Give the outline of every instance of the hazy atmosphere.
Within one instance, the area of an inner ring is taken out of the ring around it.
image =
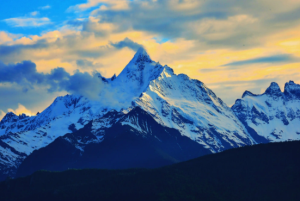
[[[16,0],[1,2],[0,19],[0,118],[9,111],[19,114],[23,113],[33,115],[49,106],[57,96],[72,93],[85,95],[91,91],[97,90],[101,84],[94,78],[100,74],[104,77],[111,77],[115,74],[118,75],[131,59],[139,47],[144,47],[154,61],[159,61],[162,65],[166,64],[174,69],[176,74],[183,73],[194,79],[202,81],[230,106],[240,97],[246,89],[254,93],[263,93],[271,82],[277,82],[282,90],[285,83],[292,79],[295,83],[300,83],[300,0],[255,0],[251,1],[241,0],[202,0],[114,0],[26,1]]]

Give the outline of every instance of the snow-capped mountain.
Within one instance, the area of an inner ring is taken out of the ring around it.
[[[0,123],[0,171],[4,179],[6,175],[15,176],[17,169],[26,157],[30,156],[33,152],[37,155],[41,155],[43,148],[51,150],[51,147],[60,147],[66,143],[70,145],[70,150],[76,150],[79,156],[87,156],[88,150],[95,145],[100,146],[113,142],[110,138],[118,128],[124,127],[132,133],[145,139],[156,140],[153,146],[160,147],[158,134],[153,134],[149,126],[135,115],[131,118],[130,111],[135,111],[139,108],[150,116],[156,124],[162,127],[175,130],[197,144],[201,149],[206,149],[192,156],[197,157],[204,153],[213,153],[235,147],[259,143],[262,139],[256,136],[251,129],[251,125],[247,124],[245,118],[241,118],[244,109],[239,113],[235,107],[230,108],[200,81],[191,79],[186,75],[182,74],[176,75],[170,67],[164,66],[152,60],[144,49],[140,48],[133,58],[120,74],[109,79],[99,76],[104,88],[98,93],[100,98],[91,100],[85,97],[77,95],[68,95],[56,98],[50,106],[38,115],[30,117],[25,115],[17,116],[9,112]],[[298,89],[291,86],[282,96],[292,99],[299,95]],[[175,131],[168,140],[172,141],[177,135]],[[104,151],[109,156],[109,148]],[[299,108],[299,101],[295,103]],[[294,110],[296,115],[299,110]]]
[[[135,107],[129,113],[118,116],[119,121],[108,128],[105,128],[105,136],[100,143],[84,143],[96,138],[92,133],[92,121],[80,129],[57,139],[49,145],[38,150],[36,150],[25,159],[18,169],[17,176],[25,176],[31,174],[36,171],[41,169],[55,171],[67,170],[69,168],[97,168],[112,169],[135,168],[153,168],[172,164],[178,162],[187,160],[211,153],[209,150],[187,137],[182,135],[178,130],[166,127],[156,122],[150,114],[139,107]],[[119,114],[115,111],[113,111],[104,117],[99,119],[99,123]],[[77,149],[79,145],[81,149]]]
[[[259,95],[252,94],[251,92],[247,91],[243,94],[242,99],[238,99],[232,107],[232,109],[236,115],[245,125],[249,130],[253,138],[257,138],[259,142],[271,142],[293,140],[300,140],[300,85],[296,84],[292,81],[285,84],[284,92],[283,93],[277,83],[273,82],[271,84],[263,94]]]
[[[112,84],[117,87],[124,86],[128,89],[124,89],[128,95],[125,98],[132,101],[132,106],[139,106],[152,115],[157,122],[165,126],[179,130],[181,134],[189,137],[213,152],[221,151],[228,148],[246,145],[256,143],[253,139],[247,135],[245,127],[239,121],[228,106],[200,81],[191,79],[185,74],[176,75],[171,68],[167,66],[163,66],[156,62],[152,61],[150,57],[145,50],[141,48]]]
[[[213,152],[213,153],[221,151],[227,148],[242,146],[248,144],[254,144],[255,142],[248,134],[245,128],[236,117],[232,111],[228,106],[200,81],[191,79],[186,75],[182,74],[176,75],[170,67],[165,66],[163,70],[158,77],[150,82],[149,86],[135,102],[139,106],[153,115],[154,119],[162,125],[179,130],[181,134],[189,137]]]

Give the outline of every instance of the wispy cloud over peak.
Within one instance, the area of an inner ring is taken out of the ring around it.
[[[10,26],[15,27],[38,27],[46,25],[51,24],[51,20],[49,18],[45,17],[40,18],[32,17],[19,17],[15,18],[11,18],[3,20],[5,22]]]
[[[127,47],[133,50],[134,51],[136,51],[141,47],[143,46],[135,42],[128,38],[125,38],[125,39],[116,43],[110,43],[112,46],[118,49],[123,49],[121,48]]]

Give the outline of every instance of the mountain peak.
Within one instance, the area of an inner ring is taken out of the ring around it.
[[[272,82],[268,88],[266,89],[265,94],[272,95],[277,95],[282,93],[280,88],[278,84],[276,82]]]
[[[291,88],[297,87],[297,84],[293,81],[290,80],[290,81],[285,84],[285,90],[287,90]],[[298,86],[299,86],[299,85],[298,84]]]
[[[247,90],[243,93],[242,98],[244,98],[246,96],[258,96],[256,95],[251,92]]]
[[[162,71],[162,66],[151,60],[151,59],[146,50],[142,47],[140,47],[132,59],[126,66],[122,71],[117,78],[120,81],[117,83],[121,82],[125,83],[126,82],[131,82],[138,87],[141,86],[146,87],[142,84],[147,84],[150,80]],[[133,82],[138,81],[138,84]]]
[[[23,119],[28,117],[30,117],[25,114],[23,113],[19,115],[19,119]]]
[[[138,63],[142,61],[143,62],[150,62],[152,61],[146,50],[142,47],[140,47],[137,51],[132,60],[132,62]]]
[[[17,115],[12,112],[10,112],[6,113],[6,115],[2,118],[1,122],[5,122],[10,121],[13,119],[17,119],[19,117]]]
[[[293,82],[295,81],[290,81],[285,84],[284,93],[287,98],[291,98],[293,97],[297,99],[300,99],[300,85],[295,83]]]
[[[16,114],[12,112],[7,112],[9,113],[6,113],[5,117],[9,118],[13,117],[17,117],[17,115]]]
[[[135,54],[131,61],[130,61],[119,75],[118,77],[120,80],[120,77],[128,77],[127,73],[132,73],[138,70],[143,70],[145,65],[145,63],[149,63],[153,62],[150,57],[146,51],[143,47],[140,47]]]

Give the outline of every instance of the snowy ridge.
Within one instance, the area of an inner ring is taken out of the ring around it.
[[[268,141],[275,141],[298,140],[300,139],[300,85],[296,84],[292,81],[287,83],[286,82],[284,92],[281,92],[280,88],[276,82],[271,83],[270,87],[266,89],[265,93],[258,95],[254,95],[248,94],[242,97],[242,99],[238,99],[232,108],[238,118],[247,126],[255,130],[256,134],[264,138]]]
[[[17,116],[12,113],[8,113],[2,120],[0,123],[0,150],[0,172],[7,172],[8,170],[14,172],[23,160],[27,156],[36,150],[46,146],[52,142],[57,138],[71,132],[70,127],[72,124],[75,129],[80,129],[90,121],[93,119],[103,116],[103,114],[107,113],[107,109],[100,106],[95,101],[91,101],[81,96],[71,95],[67,95],[63,97],[57,97],[51,105],[41,113],[36,116],[29,117],[27,116]],[[95,143],[95,140],[91,141]],[[5,151],[1,151],[4,149],[5,147]]]
[[[150,82],[155,79],[161,74],[164,69],[164,67],[157,62],[152,61],[146,51],[141,47],[137,52],[133,58],[118,76],[114,80],[111,84],[113,88],[118,88],[118,97],[119,101],[125,103],[124,108],[130,107],[133,101],[137,99],[141,94],[141,93],[145,91],[149,85]]]
[[[151,81],[148,88],[136,102],[137,105],[141,106],[144,110],[149,112],[154,117],[156,121],[165,126],[179,130],[184,135],[200,143],[213,152],[221,151],[229,147],[236,147],[248,144],[254,144],[255,142],[248,134],[246,130],[236,117],[229,107],[201,82],[197,80],[191,80],[188,76],[183,74],[175,75],[171,67],[165,66],[163,71],[157,79]]]
[[[4,142],[8,145],[15,148],[18,151],[27,155],[31,153],[33,150],[38,149],[47,145],[55,139],[60,136],[70,132],[68,125],[75,124],[76,128],[80,128],[84,125],[91,119],[93,115],[91,112],[91,106],[85,98],[68,95],[64,97],[60,97],[56,98],[52,105],[45,110],[37,116],[28,117],[16,122],[11,122],[10,126],[2,125],[2,120],[1,122],[2,142]],[[89,104],[90,105],[89,110],[85,110]]]
[[[138,107],[137,107],[133,109],[140,112],[136,113],[132,114],[132,112],[131,112],[127,115],[123,117],[120,121],[120,122],[122,126],[127,125],[133,128],[138,133],[144,136],[147,135],[154,135],[152,125],[148,125],[147,117],[145,117],[147,113],[147,112],[142,110]]]

